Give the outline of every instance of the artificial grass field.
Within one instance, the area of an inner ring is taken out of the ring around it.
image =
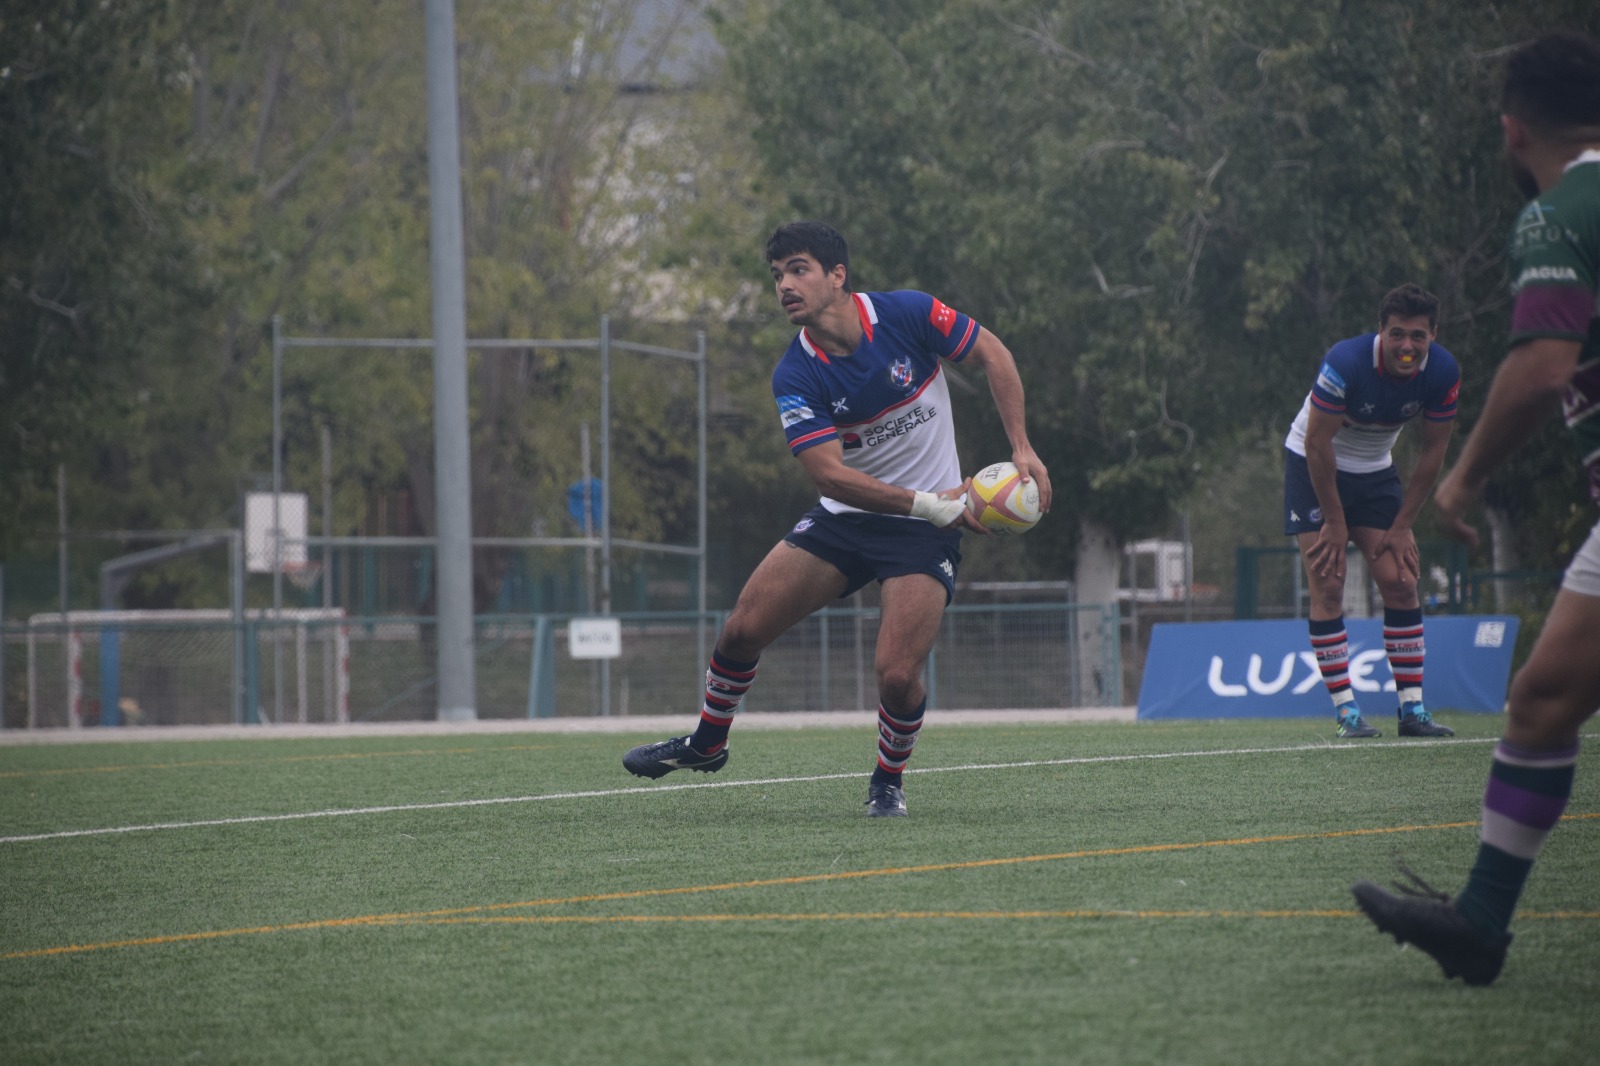
[[[734,732],[731,764],[717,776],[680,772],[653,784],[626,776],[618,759],[645,735],[461,735],[0,746],[0,1063],[536,1063],[1593,1063],[1600,1054],[1600,764],[1589,744],[1569,810],[1532,876],[1505,973],[1487,990],[1446,981],[1427,956],[1397,948],[1356,913],[1347,886],[1360,877],[1389,881],[1397,855],[1448,892],[1465,881],[1498,716],[1442,714],[1457,740],[1335,742],[1325,721],[942,726],[931,712],[906,781],[910,818],[866,820],[862,810],[875,733],[861,728]]]

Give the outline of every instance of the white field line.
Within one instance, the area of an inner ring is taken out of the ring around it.
[[[681,735],[694,729],[700,715],[693,713],[604,717],[579,716],[527,719],[477,719],[462,721],[425,721],[228,725],[0,729],[0,747],[72,744],[114,744],[152,742],[230,740],[319,739],[388,736],[473,736],[519,734],[646,734]],[[1137,721],[1136,707],[1115,707],[965,710],[937,710],[940,729],[953,725],[1040,724]],[[788,731],[813,728],[877,728],[877,710],[823,711],[771,711],[741,710],[738,728],[741,734],[754,730]]]
[[[741,787],[772,786],[869,777],[865,771],[771,778],[711,781],[440,802],[322,810],[282,814],[117,826],[20,835],[0,836],[0,844],[13,844],[119,834],[420,811],[444,810],[512,804]],[[1380,743],[1340,744],[1329,742],[1272,747],[1094,756],[998,763],[981,763],[908,769],[906,774],[917,774],[1024,769],[1044,767],[1228,756],[1288,754],[1315,751],[1321,752],[1372,751],[1403,747],[1495,744],[1499,738],[1462,738]]]

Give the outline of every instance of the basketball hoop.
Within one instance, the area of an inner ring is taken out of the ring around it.
[[[283,574],[295,587],[303,591],[309,591],[316,584],[322,573],[322,564],[318,562],[305,562],[299,563],[285,562],[282,567]]]

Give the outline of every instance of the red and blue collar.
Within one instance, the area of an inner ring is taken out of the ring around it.
[[[855,301],[865,340],[870,343],[874,338],[874,327],[878,320],[876,309],[865,293],[852,293],[852,297]],[[825,363],[831,362],[827,354],[811,337],[806,329],[802,328],[798,338],[805,351]]]

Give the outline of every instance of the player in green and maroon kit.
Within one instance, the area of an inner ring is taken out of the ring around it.
[[[1477,536],[1460,518],[1496,466],[1560,407],[1587,468],[1590,492],[1600,502],[1600,129],[1600,44],[1579,34],[1548,34],[1515,50],[1508,59],[1501,111],[1505,140],[1517,182],[1531,198],[1515,225],[1511,247],[1514,306],[1508,355],[1498,370],[1481,415],[1456,466],[1439,484],[1434,499],[1445,527],[1471,543]],[[1415,887],[1398,896],[1366,881],[1353,886],[1357,902],[1380,929],[1433,955],[1447,975],[1475,984],[1490,984],[1499,973],[1511,938],[1508,927],[1534,860],[1571,796],[1581,727],[1600,707],[1600,527],[1599,522],[1571,562],[1529,658],[1512,682],[1504,737],[1496,749],[1483,802],[1479,852],[1465,888],[1453,900],[1414,877]]]

